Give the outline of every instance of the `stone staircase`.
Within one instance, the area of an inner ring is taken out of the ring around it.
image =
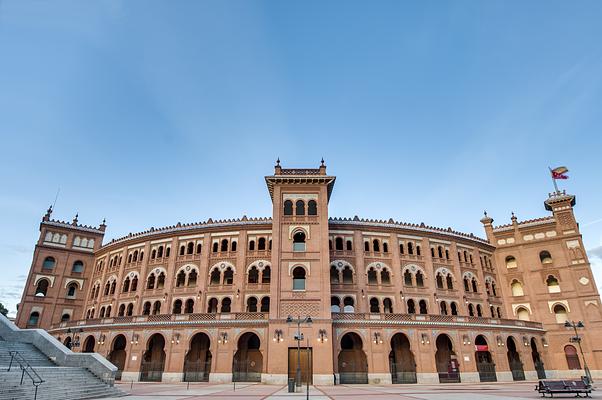
[[[31,379],[25,374],[22,386],[20,383],[22,371],[17,362],[13,361],[10,372],[7,371],[11,358],[9,351],[18,351],[44,381],[38,388],[37,399],[44,400],[51,400],[90,399],[108,397],[120,397],[126,395],[120,390],[105,383],[98,378],[85,368],[57,366],[32,344],[4,340],[0,339],[0,399],[4,400],[17,399],[34,399],[35,389]]]

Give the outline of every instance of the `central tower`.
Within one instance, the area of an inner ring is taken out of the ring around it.
[[[273,204],[273,224],[272,229],[273,245],[271,262],[274,269],[274,279],[270,291],[273,306],[270,310],[270,332],[276,336],[276,331],[282,332],[282,342],[280,338],[271,343],[268,359],[268,376],[280,383],[291,375],[300,353],[295,339],[297,324],[286,324],[286,318],[290,315],[293,319],[311,317],[312,324],[303,323],[300,330],[305,339],[299,345],[307,349],[300,355],[306,364],[309,359],[309,378],[315,384],[332,384],[333,373],[332,349],[327,339],[332,336],[330,301],[329,260],[328,204],[336,177],[327,175],[324,162],[316,169],[283,169],[278,161],[273,175],[265,178]]]

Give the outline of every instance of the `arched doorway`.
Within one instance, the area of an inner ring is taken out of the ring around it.
[[[239,337],[237,350],[234,356],[233,365],[233,374],[232,378],[234,382],[260,382],[263,362],[263,356],[260,350],[260,338],[254,333],[248,332]]]
[[[341,350],[338,356],[338,365],[339,379],[341,384],[358,383],[364,384],[368,383],[368,371],[367,358],[363,348],[362,340],[358,334],[350,332],[345,334],[341,340]]]
[[[96,341],[94,336],[92,334],[85,339],[83,348],[82,352],[85,353],[90,353],[94,352],[95,341]]]
[[[207,334],[201,332],[194,335],[190,343],[190,347],[185,357],[184,366],[184,381],[189,382],[204,382],[208,381],[211,367],[212,355],[210,349],[210,340]]]
[[[442,334],[437,337],[436,344],[437,349],[435,355],[438,375],[440,383],[456,383],[460,382],[459,363],[455,353],[453,350],[453,345],[451,339],[446,334]]]
[[[118,369],[115,376],[115,380],[121,380],[121,376],[125,366],[126,356],[126,352],[125,350],[127,341],[124,335],[120,334],[121,335],[116,336],[112,344],[111,351],[108,356],[108,360],[115,365]]]
[[[72,349],[72,338],[69,336],[67,336],[64,341],[63,343],[65,347],[69,348],[67,349]]]
[[[481,382],[493,382],[497,381],[495,366],[491,354],[489,350],[487,341],[483,335],[478,335],[475,339],[475,349],[476,347],[475,356],[476,364],[480,379]]]
[[[513,379],[514,381],[518,381],[525,380],[525,376],[522,361],[520,360],[520,356],[517,350],[516,345],[514,338],[510,336],[507,340],[507,356],[509,364],[510,369],[512,373]]]
[[[162,379],[166,354],[164,350],[165,344],[165,340],[163,336],[157,333],[151,336],[147,343],[147,348],[142,357],[140,372],[140,381],[151,381],[160,382]]]
[[[538,379],[546,379],[546,376],[544,364],[538,351],[537,344],[535,338],[531,338],[530,344],[531,344],[532,355],[532,359],[536,370],[537,371]]]
[[[409,339],[402,333],[396,333],[391,340],[391,351],[389,355],[389,359],[392,383],[395,384],[417,383],[416,372],[416,365],[413,353],[411,352]]]

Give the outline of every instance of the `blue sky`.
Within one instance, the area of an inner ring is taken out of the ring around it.
[[[415,2],[385,1],[163,1],[5,1],[0,2],[0,132],[3,146],[0,161],[0,249],[2,253],[0,299],[14,313],[29,267],[41,217],[61,187],[54,217],[70,220],[77,211],[82,223],[97,225],[107,217],[107,239],[153,227],[216,218],[271,215],[271,203],[262,176],[272,173],[275,159],[280,157],[285,167],[314,167],[324,156],[329,172],[338,176],[330,208],[330,215],[394,219],[440,226],[484,235],[479,221],[485,208],[498,224],[509,222],[511,210],[522,220],[547,215],[542,204],[552,187],[547,166],[567,165],[571,179],[560,185],[578,196],[576,211],[599,285],[602,281],[602,191],[600,184],[602,137],[602,1],[435,1]]]

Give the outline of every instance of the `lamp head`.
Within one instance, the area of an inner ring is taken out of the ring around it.
[[[578,329],[579,328],[583,328],[584,326],[583,322],[581,321],[580,320],[577,324]]]
[[[565,327],[570,328],[572,326],[570,322],[567,320],[564,325]]]
[[[290,324],[291,322],[292,324],[293,319],[292,321],[292,316],[288,315],[290,316],[287,316],[286,322]]]
[[[306,322],[309,324],[311,324],[313,322],[311,316],[309,316],[306,318]]]

